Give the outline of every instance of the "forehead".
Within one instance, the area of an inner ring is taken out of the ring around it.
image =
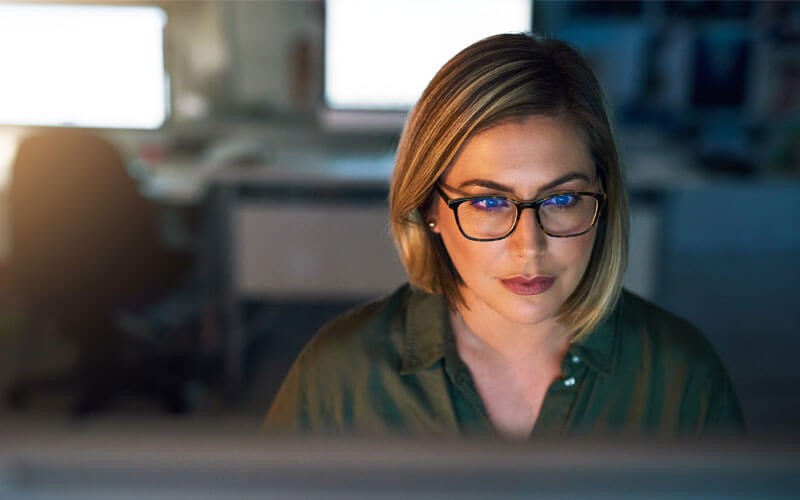
[[[450,184],[464,182],[474,179],[489,180],[511,186],[522,193],[533,190],[567,174],[576,173],[583,174],[591,179],[595,179],[595,167],[588,147],[580,130],[570,122],[561,118],[545,116],[532,116],[517,120],[503,123],[481,131],[467,140],[443,177]]]

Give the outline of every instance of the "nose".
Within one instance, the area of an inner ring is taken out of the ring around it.
[[[520,218],[514,231],[509,237],[509,243],[512,254],[518,256],[527,258],[534,257],[546,251],[547,237],[538,224],[535,211],[532,209],[523,209],[520,215]]]

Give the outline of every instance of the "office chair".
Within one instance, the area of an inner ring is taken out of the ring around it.
[[[105,140],[87,130],[49,130],[27,137],[20,143],[12,169],[9,196],[11,248],[8,270],[9,286],[32,320],[27,342],[36,342],[45,330],[60,332],[77,347],[77,363],[69,375],[45,379],[26,379],[14,376],[7,395],[12,406],[22,406],[31,395],[47,386],[76,387],[80,395],[74,410],[80,415],[102,409],[116,396],[133,391],[139,380],[144,382],[150,395],[162,398],[169,409],[181,411],[179,380],[154,360],[163,358],[156,345],[141,342],[150,352],[131,359],[131,340],[117,322],[120,312],[152,302],[186,275],[191,264],[187,256],[168,253],[160,243],[156,208],[139,193],[137,183],[130,177],[120,153]],[[21,351],[23,355],[36,355],[36,349],[29,347]]]

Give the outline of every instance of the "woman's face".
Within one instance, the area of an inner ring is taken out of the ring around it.
[[[515,324],[528,325],[551,321],[562,305],[578,285],[589,263],[597,226],[581,236],[556,238],[545,235],[538,226],[533,209],[524,209],[514,232],[505,239],[485,242],[469,240],[460,233],[454,214],[440,196],[428,216],[435,224],[432,230],[440,234],[451,259],[463,280],[461,293],[471,313],[491,321],[503,319]],[[521,200],[532,200],[566,191],[600,191],[600,183],[588,148],[575,127],[560,119],[543,116],[534,116],[492,127],[471,137],[440,180],[451,199],[477,195],[501,195]]]

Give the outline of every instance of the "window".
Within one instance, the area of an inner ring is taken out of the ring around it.
[[[70,126],[108,128],[157,129],[165,122],[169,110],[169,95],[163,55],[163,33],[167,15],[160,8],[139,6],[8,4],[0,7],[0,123],[18,125]]]
[[[334,111],[394,111],[400,113],[400,119],[395,127],[400,128],[405,112],[416,102],[424,88],[440,67],[451,57],[470,44],[488,36],[505,32],[529,32],[532,28],[532,0],[402,0],[327,0],[325,6],[325,45],[324,96],[326,109]]]

